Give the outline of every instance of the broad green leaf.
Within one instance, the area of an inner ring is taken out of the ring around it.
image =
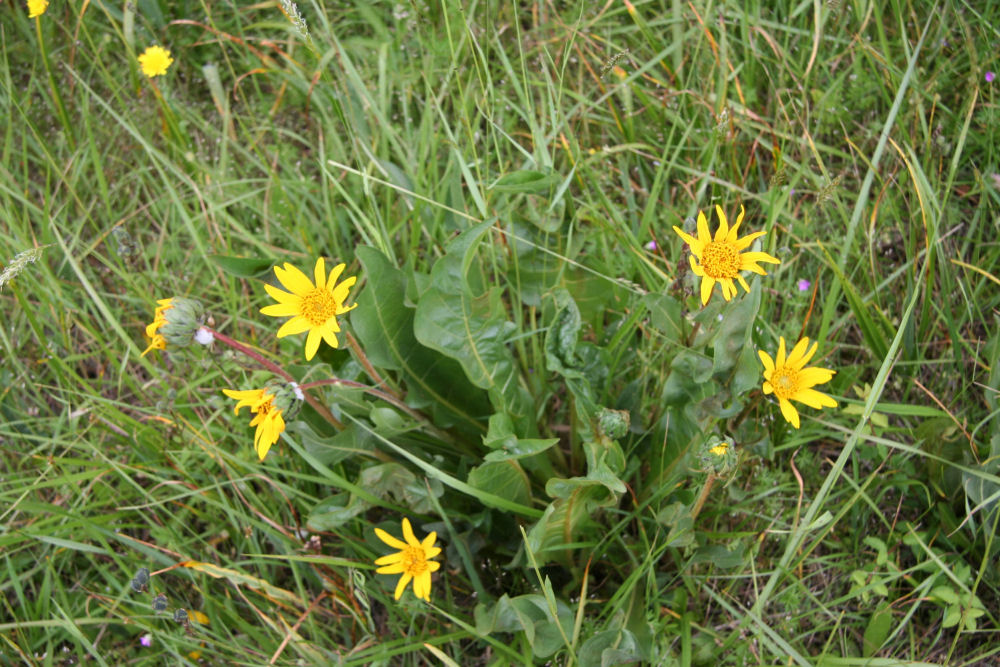
[[[750,293],[737,300],[726,309],[722,321],[717,323],[715,334],[712,341],[714,359],[713,374],[720,378],[727,374],[736,365],[742,353],[752,347],[750,338],[753,325],[760,307],[761,289],[754,280]]]
[[[683,308],[681,303],[671,296],[651,293],[644,296],[642,300],[650,315],[650,324],[657,330],[665,336],[667,342],[680,343],[684,340],[685,332],[690,326],[685,327],[683,316]]]
[[[491,412],[485,395],[466,380],[458,364],[420,343],[414,334],[415,309],[405,306],[405,283],[402,271],[396,269],[382,253],[373,248],[361,247],[356,252],[369,278],[369,284],[358,296],[358,307],[351,312],[351,323],[366,354],[373,365],[381,369],[400,371],[407,388],[407,403],[419,408],[430,406],[435,417],[445,425],[457,421],[480,430],[482,417]]]
[[[554,501],[547,507],[543,515],[528,533],[527,547],[535,554],[541,565],[554,561],[566,545],[580,540],[581,534],[588,530],[596,530],[597,525],[591,517],[599,508],[615,503],[616,496],[598,481],[577,478],[568,480],[550,479],[546,486],[546,492],[556,497]]]
[[[495,287],[482,294],[475,294],[476,286],[482,282],[480,272],[473,272],[477,279],[470,279],[470,267],[475,259],[478,243],[491,227],[490,221],[471,228],[449,243],[446,254],[435,263],[431,273],[431,284],[421,296],[414,319],[414,333],[420,343],[458,361],[469,381],[476,386],[488,390],[490,399],[496,408],[510,415],[523,432],[527,430],[532,411],[529,399],[518,383],[514,358],[506,343],[516,326],[507,320],[500,287]]]
[[[558,443],[558,438],[542,439],[520,439],[515,435],[512,421],[506,414],[498,413],[490,417],[488,434],[484,437],[484,445],[493,451],[484,456],[486,462],[520,459],[540,453]]]
[[[513,460],[487,462],[471,470],[468,479],[469,485],[476,489],[507,499],[518,504],[530,506],[532,501],[529,480],[523,469]],[[487,499],[481,498],[482,503],[489,506],[497,506]]]
[[[862,653],[864,657],[871,657],[879,650],[891,631],[893,624],[893,614],[890,606],[886,603],[878,607],[869,619],[864,632]]]
[[[260,275],[269,270],[274,266],[273,260],[264,258],[243,258],[221,255],[209,255],[208,259],[228,274],[238,277],[245,278],[250,278]]]
[[[597,632],[584,642],[577,653],[580,667],[606,667],[638,663],[641,659],[635,638],[629,630],[619,629]]]
[[[572,613],[568,606],[560,600],[556,600],[556,614],[558,618],[553,618],[545,598],[538,594],[529,594],[511,598],[505,593],[491,608],[484,604],[477,605],[474,611],[477,632],[484,635],[499,632],[524,632],[536,658],[546,658],[564,646],[563,635],[556,623],[562,624],[564,632],[570,632],[572,627]]]

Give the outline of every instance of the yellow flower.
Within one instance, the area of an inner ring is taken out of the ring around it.
[[[149,46],[138,58],[142,72],[148,77],[152,78],[156,76],[165,74],[173,61],[169,50],[159,46]]]
[[[277,338],[309,331],[305,346],[305,358],[310,361],[318,350],[320,339],[324,340],[332,347],[337,348],[339,344],[336,333],[341,330],[336,317],[354,308],[357,304],[345,307],[344,303],[350,288],[356,281],[356,277],[351,277],[339,284],[335,283],[345,268],[343,263],[335,266],[327,279],[323,258],[318,258],[314,269],[315,285],[301,270],[286,262],[283,267],[274,266],[274,271],[279,281],[289,292],[283,291],[273,286],[265,284],[265,289],[278,303],[261,308],[261,314],[277,317],[292,317],[279,328]]]
[[[285,424],[282,414],[282,409],[275,407],[274,402],[275,395],[268,388],[263,389],[239,391],[224,389],[223,393],[227,396],[238,401],[234,409],[234,414],[238,414],[241,407],[246,406],[256,415],[249,424],[256,427],[254,446],[260,460],[264,459],[271,446],[277,441],[280,435],[285,429]]]
[[[786,357],[785,339],[780,336],[777,356],[774,360],[764,351],[757,352],[764,367],[764,376],[763,390],[765,394],[773,393],[777,396],[782,416],[797,429],[801,426],[797,409],[791,404],[790,400],[801,402],[813,408],[836,407],[838,403],[833,398],[812,388],[813,386],[829,382],[836,371],[815,367],[805,367],[806,363],[812,358],[818,347],[818,342],[809,347],[809,338],[802,338]]]
[[[27,0],[27,6],[29,13],[29,18],[35,18],[43,15],[46,11],[49,4],[48,0]]]
[[[404,542],[376,527],[374,532],[383,542],[400,551],[396,553],[381,557],[373,562],[380,567],[375,571],[380,574],[402,574],[395,589],[394,598],[398,600],[409,582],[413,580],[413,592],[416,597],[429,601],[431,586],[431,574],[440,568],[440,562],[429,560],[441,553],[441,548],[434,546],[436,539],[436,532],[432,532],[421,542],[416,539],[408,519],[403,517],[402,524]]]
[[[756,232],[739,239],[737,233],[746,212],[742,206],[735,225],[730,229],[726,215],[718,204],[716,208],[720,223],[713,240],[709,230],[707,220],[703,212],[699,211],[697,222],[698,238],[693,237],[676,226],[672,228],[691,248],[690,262],[693,272],[701,278],[701,302],[707,304],[717,281],[721,285],[723,297],[728,301],[737,294],[734,279],[748,292],[750,288],[739,272],[746,270],[762,275],[768,275],[757,263],[764,262],[777,264],[781,261],[765,252],[741,252],[767,232]]]
[[[151,340],[150,345],[142,352],[141,356],[145,356],[149,352],[154,349],[163,350],[166,346],[166,339],[158,330],[168,322],[164,313],[173,307],[172,303],[173,299],[162,299],[157,301],[158,307],[155,309],[153,321],[146,328],[146,334]]]

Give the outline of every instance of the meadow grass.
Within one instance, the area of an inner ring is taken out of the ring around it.
[[[1000,4],[961,2],[577,2],[480,2],[55,3],[34,20],[21,2],[0,6],[0,101],[7,112],[0,158],[0,346],[0,664],[677,665],[1000,664],[995,530],[1000,483],[998,225],[1000,210],[997,94]],[[357,277],[338,342],[305,360],[302,336],[275,337],[280,322],[261,314],[275,265],[290,263],[310,275],[317,256]],[[758,249],[780,259],[727,302],[717,288],[705,307],[676,226],[693,234],[699,210],[715,225],[716,204],[733,220],[744,205],[743,235],[764,230]],[[801,428],[792,428],[763,386],[758,350],[770,353],[805,336],[820,343],[812,365],[837,371],[821,388],[839,403],[819,411],[800,404]],[[279,365],[313,396],[261,461],[247,417],[221,391],[261,388],[270,377],[261,360]],[[393,595],[397,577],[375,574],[374,560],[393,552],[373,529],[400,537],[403,516],[443,548],[428,600]],[[200,299],[210,328],[255,350],[256,360],[221,342],[143,353],[158,298]],[[175,60],[163,76],[147,78],[136,59],[151,44],[167,47]]]

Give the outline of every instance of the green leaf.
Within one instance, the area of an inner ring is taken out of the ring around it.
[[[446,255],[438,260],[432,269],[430,285],[420,298],[414,320],[414,332],[418,342],[458,361],[471,384],[488,390],[490,400],[499,411],[506,412],[526,432],[532,414],[532,407],[526,394],[518,383],[514,356],[505,344],[516,328],[514,324],[507,321],[500,287],[495,287],[482,294],[474,295],[469,272],[479,242],[492,226],[492,221],[471,228],[449,243]],[[477,273],[476,286],[483,281]]]
[[[565,631],[570,631],[572,627],[572,613],[568,606],[560,600],[556,601],[556,619],[552,616],[545,598],[538,594],[529,594],[511,598],[505,594],[491,607],[480,603],[474,610],[476,632],[483,635],[499,632],[524,632],[528,643],[532,648],[535,658],[546,658],[564,646],[562,635],[556,623],[561,623]]]
[[[529,480],[523,469],[513,460],[487,462],[471,470],[468,479],[469,485],[478,490],[501,497],[522,505],[530,506],[532,500]],[[481,502],[487,506],[500,507],[486,498],[480,498]]]
[[[533,193],[546,192],[559,181],[556,175],[530,170],[519,170],[502,176],[488,188],[495,192],[518,193]]]
[[[548,449],[558,442],[558,438],[542,439],[520,439],[515,435],[513,424],[509,416],[503,413],[497,413],[490,417],[488,433],[484,438],[484,445],[493,451],[485,455],[485,461],[490,462],[519,459],[532,456]]]
[[[892,628],[893,622],[893,617],[891,609],[888,604],[882,604],[871,616],[866,626],[863,637],[863,657],[872,657],[881,647],[887,638]]]
[[[752,349],[750,337],[752,327],[759,311],[762,289],[754,281],[750,292],[743,297],[732,302],[726,310],[722,321],[718,323],[712,340],[714,360],[713,374],[720,379],[736,366],[741,356],[748,348]]]
[[[228,274],[238,277],[245,278],[249,278],[257,276],[271,269],[274,265],[273,260],[262,258],[242,258],[223,255],[208,255],[208,259]]]
[[[491,412],[485,394],[470,384],[454,361],[421,344],[414,334],[415,309],[405,306],[405,283],[403,273],[392,265],[384,255],[374,248],[360,247],[356,252],[369,278],[369,284],[358,297],[358,307],[351,312],[351,323],[368,358],[376,368],[399,371],[406,384],[408,404],[420,408],[430,405],[436,420],[445,425],[458,421],[470,428],[481,429],[481,417]]]
[[[650,324],[667,338],[665,342],[681,343],[684,339],[685,326],[683,316],[683,309],[681,303],[671,296],[650,293],[645,295],[642,300],[650,315]]]
[[[554,501],[547,507],[543,515],[528,533],[527,547],[536,555],[541,565],[555,560],[566,544],[577,541],[583,531],[597,529],[597,524],[591,519],[596,510],[615,503],[616,496],[598,481],[576,478],[572,479],[550,479],[546,486],[546,492],[555,497]]]
[[[607,667],[624,665],[641,660],[636,640],[633,634],[627,630],[614,629],[597,632],[584,642],[577,654],[580,667]]]

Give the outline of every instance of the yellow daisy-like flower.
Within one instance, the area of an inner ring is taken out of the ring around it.
[[[787,356],[784,337],[780,337],[777,357],[773,360],[765,351],[758,351],[759,357],[764,366],[764,376],[763,390],[765,394],[773,393],[777,396],[782,415],[796,430],[801,426],[798,411],[789,401],[795,400],[816,409],[838,406],[837,400],[811,387],[830,381],[836,371],[815,367],[805,367],[806,363],[813,357],[819,345],[815,341],[810,349],[808,338],[802,338]]]
[[[308,331],[305,347],[306,360],[311,360],[318,349],[320,340],[324,340],[332,347],[337,348],[339,344],[336,334],[340,329],[337,316],[349,311],[357,305],[344,306],[349,291],[357,278],[352,276],[339,284],[335,283],[347,265],[342,263],[333,268],[327,278],[323,258],[318,258],[314,270],[315,284],[301,271],[287,262],[283,267],[274,266],[275,274],[288,293],[265,283],[265,289],[278,303],[261,308],[261,314],[277,317],[292,317],[279,328],[277,334],[279,338]]]
[[[716,283],[721,285],[723,297],[728,301],[737,294],[734,279],[749,293],[750,288],[740,273],[746,270],[762,275],[767,275],[758,262],[778,264],[780,260],[764,252],[742,252],[766,232],[755,232],[742,238],[738,238],[738,230],[743,220],[745,211],[742,205],[736,223],[730,228],[724,211],[717,204],[716,209],[720,224],[714,238],[710,235],[707,219],[703,212],[699,211],[697,222],[698,238],[691,236],[678,227],[673,225],[674,230],[691,248],[690,262],[694,274],[702,278],[700,293],[703,305],[707,304]]]
[[[412,580],[414,595],[428,602],[431,589],[431,574],[440,568],[440,562],[429,560],[441,553],[441,548],[434,546],[436,539],[436,532],[432,532],[422,541],[417,540],[408,519],[403,517],[402,524],[403,535],[406,541],[399,540],[380,528],[375,527],[375,533],[384,543],[399,550],[399,552],[375,559],[375,565],[381,566],[375,571],[380,574],[402,574],[395,589],[394,598],[399,600],[408,583]]]
[[[29,18],[35,18],[43,15],[46,11],[49,4],[48,0],[27,0],[27,6],[29,13]]]
[[[153,77],[166,74],[167,70],[173,62],[170,51],[160,46],[149,46],[138,58],[142,72],[148,77]]]
[[[238,401],[234,409],[234,414],[238,414],[241,407],[247,406],[256,416],[250,421],[250,426],[256,426],[254,446],[260,460],[264,459],[271,446],[277,441],[280,435],[285,429],[285,424],[282,414],[282,410],[274,405],[275,394],[270,393],[268,389],[246,390],[240,391],[224,389],[223,393],[227,396]]]
[[[159,333],[159,329],[167,323],[165,312],[173,307],[172,303],[173,299],[162,299],[157,301],[158,307],[155,309],[153,321],[146,328],[146,334],[151,340],[150,345],[142,352],[141,356],[144,356],[153,349],[164,350],[167,342],[164,336]]]

